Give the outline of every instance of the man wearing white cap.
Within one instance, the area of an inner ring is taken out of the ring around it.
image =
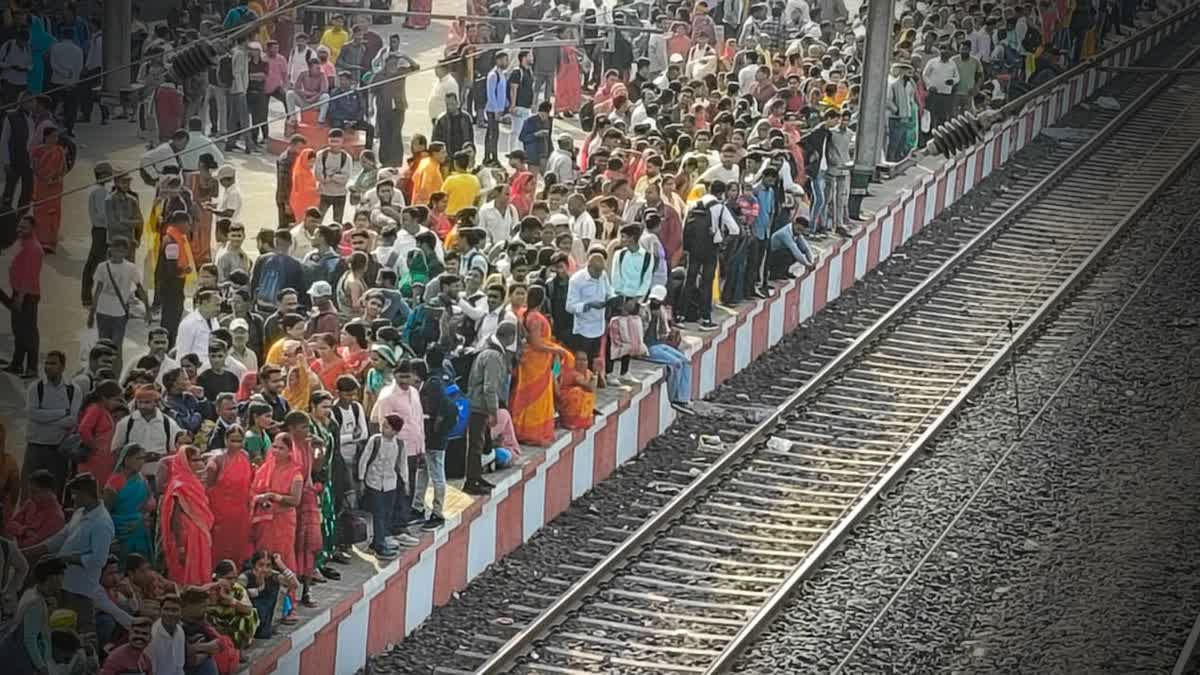
[[[249,340],[250,334],[248,320],[241,318],[236,318],[230,322],[229,329],[233,339],[228,352],[229,357],[236,360],[246,367],[248,372],[258,372],[258,358],[254,351],[249,347]]]
[[[236,169],[230,165],[224,165],[217,170],[217,178],[221,186],[221,193],[214,211],[214,215],[219,218],[228,218],[235,221],[239,220],[243,206],[243,200],[240,188],[236,183]]]
[[[644,341],[647,348],[647,360],[664,365],[667,371],[668,397],[672,406],[681,411],[690,413],[692,368],[690,359],[679,350],[679,333],[671,329],[671,309],[664,303],[668,292],[663,285],[656,285],[650,289],[647,302],[641,309],[642,320],[645,327]]]
[[[326,281],[320,280],[314,282],[307,291],[311,299],[313,308],[310,314],[307,332],[310,336],[325,333],[337,336],[340,332],[340,324],[337,309],[333,303],[333,287]]]

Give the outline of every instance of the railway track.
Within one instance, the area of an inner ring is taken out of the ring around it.
[[[560,597],[537,597],[543,607],[513,606],[517,620],[499,621],[495,634],[477,637],[478,651],[459,654],[482,663],[476,672],[565,673],[701,673],[723,671],[771,618],[790,591],[808,576],[970,395],[1002,362],[1009,349],[1033,332],[1086,275],[1124,228],[1196,153],[1200,133],[1200,75],[1140,76],[1122,97],[1122,112],[1099,116],[1093,138],[1065,155],[1059,169],[1023,175],[1000,201],[958,227],[956,246],[946,246],[920,270],[926,277],[882,296],[872,325],[850,325],[815,373],[799,369],[780,381],[800,386],[769,417],[730,447],[706,445],[683,474],[701,474],[686,488],[670,485],[612,518],[639,527],[632,535],[616,527],[596,533],[597,552],[579,552],[596,565],[570,570],[584,575],[575,583],[563,582]],[[1197,60],[1200,50],[1177,44],[1180,68]]]

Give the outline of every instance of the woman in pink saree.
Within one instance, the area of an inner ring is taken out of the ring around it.
[[[579,61],[578,50],[575,46],[562,46],[560,50],[560,60],[556,74],[554,90],[554,101],[556,114],[561,115],[565,114],[573,115],[578,113],[582,104],[581,79],[582,74]]]
[[[430,24],[430,18],[426,15],[410,15],[405,18],[404,27],[409,29],[424,30],[428,28]],[[408,0],[408,12],[432,12],[432,0]]]

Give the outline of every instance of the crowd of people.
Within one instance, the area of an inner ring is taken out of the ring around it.
[[[852,17],[840,1],[578,3],[574,0],[468,3],[468,17],[453,23],[428,104],[432,128],[405,135],[406,78],[422,68],[365,18],[285,11],[264,2],[190,2],[153,30],[134,22],[141,95],[128,112],[147,136],[149,150],[136,168],[98,161],[87,199],[92,241],[80,292],[93,336],[75,367],[61,351],[39,352],[38,314],[43,257],[57,252],[63,178],[73,167],[72,129],[90,120],[101,35],[97,18],[70,5],[54,15],[42,3],[14,4],[0,39],[0,82],[17,106],[3,118],[4,209],[19,208],[9,292],[0,296],[12,315],[15,349],[5,371],[28,381],[28,440],[19,463],[0,437],[0,657],[23,673],[228,673],[239,668],[240,651],[296,619],[296,606],[315,606],[310,588],[339,577],[357,549],[386,562],[445,524],[447,477],[461,477],[466,494],[489,495],[485,471],[509,465],[525,447],[550,445],[560,431],[590,428],[598,389],[641,387],[629,368],[634,357],[663,367],[671,405],[690,414],[691,366],[681,329],[715,330],[713,308],[771,296],[778,282],[817,264],[808,240],[851,226],[847,205],[865,36],[865,10]],[[899,162],[951,114],[988,106],[1095,51],[1107,32],[1132,23],[1136,1],[969,2],[898,4],[882,157]],[[268,135],[270,101],[282,103],[289,137],[277,164],[274,222],[247,210],[230,151],[258,152]],[[171,59],[196,41],[218,36],[232,41],[213,69],[177,80]],[[131,353],[125,337],[130,320],[148,323],[147,353]],[[328,131],[318,144],[298,132],[306,112]],[[409,16],[405,29],[425,29],[429,20]]]

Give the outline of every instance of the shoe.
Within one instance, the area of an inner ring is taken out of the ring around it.
[[[426,519],[426,514],[422,511],[412,511],[410,516],[405,523],[406,527],[422,524]]]
[[[478,483],[465,484],[462,490],[464,493],[475,496],[489,496],[491,493],[491,488],[483,486]]]
[[[353,561],[352,557],[345,552],[341,551],[338,551],[329,559],[334,563],[345,565],[345,564],[349,564]]]
[[[698,325],[701,330],[709,331],[718,329],[718,326],[714,322],[708,319],[705,319],[700,321]]]
[[[326,580],[337,581],[341,579],[342,575],[336,570],[328,566],[320,568],[320,572]]]
[[[759,299],[767,299],[770,297],[768,293],[761,289],[756,288],[752,292],[753,296]]]
[[[395,537],[397,544],[402,547],[409,547],[414,546],[420,543],[420,539],[411,535],[405,533]]]
[[[481,478],[476,480],[476,485],[480,486],[489,490],[495,489],[496,486],[485,479]]]
[[[301,599],[300,604],[308,608],[316,608],[318,605],[309,596],[305,596]]]
[[[421,526],[422,531],[433,531],[438,529],[444,525],[445,521],[443,517],[435,515],[431,515]]]
[[[378,559],[388,561],[395,559],[399,556],[398,550],[391,548],[381,550],[371,549],[371,553]]]
[[[327,579],[318,571],[308,578],[311,584],[322,584],[327,583],[328,579]]]
[[[612,374],[614,375],[605,375],[605,382],[606,386],[615,387],[621,387],[625,386],[625,383],[619,375]]]
[[[672,402],[671,405],[675,410],[683,414],[694,415],[697,413],[692,409],[690,402]]]

